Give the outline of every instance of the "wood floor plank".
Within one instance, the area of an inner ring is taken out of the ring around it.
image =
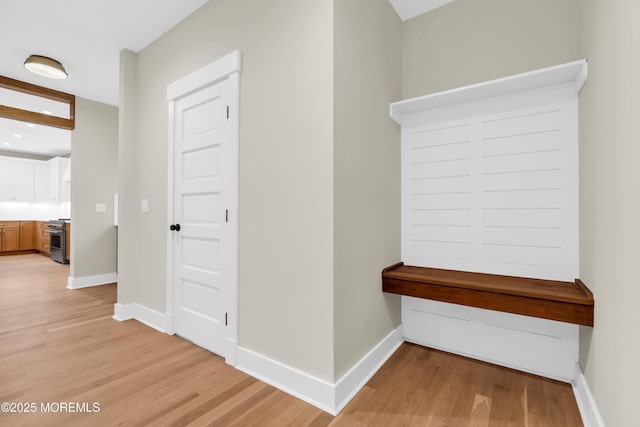
[[[76,290],[66,289],[69,266],[55,263],[46,257],[31,254],[0,257],[0,402],[71,403],[99,403],[100,412],[72,412],[0,413],[0,426],[79,426],[212,426],[373,427],[436,426],[459,427],[471,426],[510,427],[533,426],[562,427],[582,425],[570,385],[412,344],[403,344],[337,417],[333,416],[227,365],[223,359],[177,336],[168,336],[133,320],[118,322],[112,319],[117,290],[115,284]]]
[[[476,394],[474,398],[473,406],[470,417],[470,421],[468,424],[469,427],[489,427],[489,417],[491,410],[491,398],[482,395]]]
[[[228,424],[229,427],[240,426],[252,427],[255,426],[263,427],[274,425],[280,426],[284,424],[283,420],[277,424],[273,423],[283,414],[286,414],[289,408],[293,408],[292,402],[289,401],[286,394],[279,390],[275,390],[268,397],[257,402],[235,418],[230,420]]]
[[[476,403],[476,398],[481,392],[481,383],[484,378],[479,376],[484,372],[466,368],[464,373],[460,373],[460,380],[462,384],[461,389],[456,399],[452,412],[452,416],[450,423],[450,427],[467,427],[471,420]]]
[[[492,386],[492,396],[494,403],[489,419],[489,425],[497,427],[509,427],[518,425],[514,418],[518,418],[520,403],[519,396],[515,396],[512,390],[510,371],[501,371],[496,377],[495,383]],[[524,420],[521,421],[520,426],[524,425]]]

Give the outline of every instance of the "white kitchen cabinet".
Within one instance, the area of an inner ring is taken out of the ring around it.
[[[8,158],[0,158],[0,201],[11,201],[13,197],[13,161]]]
[[[34,162],[29,160],[6,158],[0,159],[0,201],[19,201],[32,202],[34,199]]]
[[[16,160],[14,163],[13,176],[14,174],[14,196],[15,200],[20,201],[32,202],[34,199],[34,163],[29,161],[22,161]]]
[[[64,180],[64,175],[69,163],[70,159],[66,158],[57,157],[47,161],[49,168],[49,200],[61,202],[70,201],[70,182]]]
[[[34,201],[39,202],[44,202],[49,200],[49,165],[44,162],[39,162],[34,164]]]

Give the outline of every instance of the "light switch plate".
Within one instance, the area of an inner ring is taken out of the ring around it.
[[[98,213],[102,213],[106,212],[106,204],[101,203],[97,203],[95,206],[95,212]]]
[[[148,212],[149,210],[148,199],[142,199],[141,202],[141,211],[144,212]]]

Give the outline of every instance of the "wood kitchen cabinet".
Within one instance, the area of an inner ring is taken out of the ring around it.
[[[36,251],[48,256],[50,255],[50,235],[48,227],[49,223],[45,221],[0,221],[0,252],[4,254],[13,253],[23,253]],[[70,234],[67,234],[66,242],[67,246],[66,258],[70,257]],[[70,224],[67,224],[67,233],[69,233]]]
[[[49,255],[50,253],[50,235],[47,228],[48,226],[48,222],[44,222],[38,221],[36,225],[35,249],[42,253]]]
[[[44,232],[43,230],[43,226],[45,223],[37,221],[35,222],[34,243],[34,249],[41,251],[42,245],[42,241]]]
[[[66,252],[65,256],[67,260],[70,260],[70,223],[66,223],[65,225],[66,229],[65,231],[66,239],[65,245],[66,247]]]
[[[35,221],[20,221],[19,241],[20,246],[20,250],[32,250],[36,249],[35,244]]]
[[[0,250],[3,254],[22,253],[37,251],[48,256],[50,255],[50,236],[48,228],[48,222],[44,221],[0,221]]]
[[[0,252],[7,252],[16,251],[20,250],[20,223],[17,221],[7,221],[3,222],[0,222]]]

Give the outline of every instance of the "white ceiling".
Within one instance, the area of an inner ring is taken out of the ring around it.
[[[455,0],[389,0],[392,5],[401,19],[405,21],[414,17],[425,13],[454,1]]]
[[[69,154],[71,150],[71,131],[46,126],[36,125],[19,121],[0,118],[0,150],[28,153],[51,156],[63,156]],[[0,88],[0,101],[4,104],[19,108],[65,118],[69,118],[69,108],[67,104]]]
[[[124,48],[138,52],[206,2],[207,0],[80,0],[0,0],[0,75],[44,86],[93,100],[113,105],[118,104],[119,52]],[[23,62],[32,53],[51,57],[63,63],[70,76],[64,80],[53,80],[37,76],[24,69]]]
[[[24,122],[0,118],[0,150],[35,154],[47,156],[64,156],[70,153],[71,137],[70,131],[47,126],[29,124]]]
[[[0,75],[32,83],[112,105],[118,105],[119,65],[119,52],[124,48],[138,52],[180,21],[207,2],[207,0],[67,0],[0,0]],[[47,127],[27,128],[25,124],[8,120],[0,120],[0,150],[20,151],[46,155],[63,155],[70,153],[70,132]],[[64,80],[53,80],[37,76],[24,69],[23,62],[31,54],[49,56],[61,62],[70,76]],[[405,20],[446,4],[454,0],[389,0],[400,17]],[[9,105],[6,94],[0,91],[0,104]],[[21,134],[23,138],[16,138],[13,134]],[[46,130],[51,130],[51,135],[46,135]]]
[[[138,52],[191,13],[204,4],[208,0],[59,0],[0,0],[0,75],[69,93],[82,97],[112,105],[118,105],[119,69],[119,51],[125,48]],[[0,123],[0,149],[46,155],[64,155],[70,152],[70,132],[43,126],[28,128],[25,123],[2,119]],[[61,62],[70,76],[64,80],[53,80],[37,76],[24,69],[23,62],[32,53],[51,57]],[[0,93],[0,105],[17,106],[6,91]],[[28,109],[39,112],[44,108],[36,103]],[[23,135],[19,139],[14,134]]]

